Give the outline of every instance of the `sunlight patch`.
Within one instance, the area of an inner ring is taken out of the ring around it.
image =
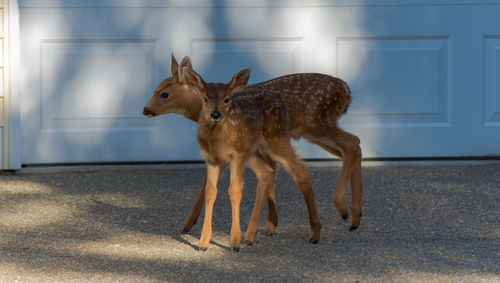
[[[2,181],[2,185],[0,187],[0,194],[4,193],[11,194],[49,194],[54,191],[49,186],[42,184],[25,181],[16,180],[14,181]]]
[[[62,207],[51,202],[43,200],[26,200],[28,201],[11,206],[3,207],[0,213],[0,225],[5,226],[9,226],[9,228],[31,228],[59,222],[64,222],[71,214],[70,210],[64,207]]]
[[[188,240],[180,239],[174,239],[160,235],[155,235],[144,233],[135,233],[133,234],[118,234],[102,240],[94,241],[89,241],[76,244],[63,245],[60,248],[74,252],[101,256],[109,258],[122,259],[147,260],[183,260],[204,257],[209,253],[202,253],[196,250]],[[211,249],[217,252],[208,254],[211,257],[215,256],[217,257],[223,255],[218,250],[216,246],[211,246]]]

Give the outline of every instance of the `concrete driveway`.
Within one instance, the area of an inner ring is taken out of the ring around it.
[[[348,232],[349,225],[343,221],[333,207],[330,197],[341,168],[335,166],[311,167],[310,171],[322,226],[321,242],[317,245],[308,244],[309,231],[305,204],[299,191],[289,176],[281,169],[276,186],[279,220],[277,235],[270,237],[259,234],[254,245],[250,247],[243,246],[238,254],[228,249],[231,215],[227,194],[228,172],[221,178],[214,214],[214,236],[208,252],[198,252],[196,248],[201,228],[201,220],[188,235],[180,235],[183,221],[201,185],[204,169],[138,168],[120,167],[94,171],[9,175],[0,175],[0,282],[64,282],[73,281],[168,282],[219,281],[243,282],[252,281],[326,281],[330,282],[421,281],[500,282],[500,165],[488,165],[424,166],[383,166],[363,168],[364,194],[363,218],[360,228],[354,232]],[[245,183],[241,214],[242,230],[246,229],[253,204],[256,183],[253,173],[246,169],[244,179]]]

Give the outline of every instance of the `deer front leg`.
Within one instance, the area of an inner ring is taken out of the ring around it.
[[[242,191],[242,178],[243,170],[244,158],[238,156],[233,159],[230,169],[231,173],[230,181],[229,194],[230,199],[231,203],[232,217],[232,223],[230,237],[230,246],[234,252],[238,252],[240,248],[241,240],[240,217],[240,206]]]
[[[273,189],[272,187],[274,179],[274,174],[273,170],[266,162],[258,152],[254,155],[250,156],[247,160],[247,164],[252,170],[256,175],[258,182],[256,193],[256,197],[254,207],[245,236],[245,243],[248,245],[252,245],[258,231],[258,226],[261,214],[265,204],[266,196],[272,195],[274,197],[273,193],[268,191]],[[272,208],[268,208],[268,212],[270,212]],[[269,221],[269,214],[268,216],[268,223]],[[268,198],[268,202],[270,201]]]
[[[201,236],[199,243],[199,251],[207,251],[212,234],[212,222],[213,208],[217,193],[217,183],[220,171],[220,167],[206,162],[206,168],[207,172],[206,176],[205,197],[205,212],[203,225],[202,229]]]
[[[198,196],[194,204],[190,210],[184,222],[182,233],[183,234],[185,234],[189,232],[196,223],[201,213],[205,199],[205,188],[207,180],[207,178],[205,174],[203,181],[203,183]]]

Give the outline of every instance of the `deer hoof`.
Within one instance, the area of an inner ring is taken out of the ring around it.
[[[233,252],[239,252],[240,250],[240,248],[234,247],[232,249]]]
[[[310,238],[309,244],[318,244],[319,242],[319,240],[311,239]]]
[[[349,229],[349,231],[353,231],[357,229],[359,227],[357,226],[352,225]]]
[[[245,240],[245,244],[248,246],[252,246],[253,243],[247,240]]]
[[[342,215],[342,219],[345,221],[347,221],[347,220],[349,216],[349,215],[350,214],[346,213]]]
[[[187,228],[183,228],[183,231],[182,229],[181,234],[186,234],[191,230]]]
[[[273,232],[265,231],[264,230],[263,235],[268,236],[272,236],[275,234]]]
[[[198,250],[202,252],[208,251],[206,250],[209,248],[204,247],[199,247]]]

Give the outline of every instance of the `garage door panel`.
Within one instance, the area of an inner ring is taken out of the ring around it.
[[[339,76],[350,82],[355,99],[344,122],[348,125],[352,123],[357,125],[362,124],[376,124],[382,127],[386,125],[408,127],[416,125],[420,126],[442,126],[448,123],[449,95],[448,85],[449,59],[448,36],[438,36],[423,37],[402,36],[398,37],[344,38],[338,39],[338,62]]]
[[[439,156],[500,154],[496,141],[500,142],[497,129],[500,125],[499,59],[500,37],[500,1],[488,1],[488,5],[466,0],[449,1],[437,0],[431,2],[386,0],[378,1],[358,1],[330,0],[261,2],[241,1],[149,1],[129,0],[82,1],[22,0],[21,5],[21,52],[23,75],[22,95],[22,163],[165,160],[201,160],[196,139],[196,124],[174,114],[148,119],[141,117],[141,111],[158,82],[170,75],[170,55],[172,50],[179,60],[187,54],[191,57],[194,67],[207,81],[225,82],[238,71],[249,66],[252,70],[250,82],[257,82],[288,73],[299,72],[323,72],[344,78],[353,89],[353,101],[347,114],[341,118],[340,125],[361,137],[364,157]],[[302,142],[297,146],[304,157],[319,158],[332,156],[315,146]]]
[[[175,12],[169,9],[158,10],[133,7],[121,10],[118,2],[114,7],[102,8],[60,8],[56,5],[42,9],[34,8],[21,9],[21,31],[23,65],[26,83],[22,86],[22,116],[23,144],[22,163],[39,163],[174,160],[200,160],[200,156],[196,140],[196,129],[191,121],[171,115],[146,120],[142,114],[142,109],[151,96],[155,87],[160,80],[170,75],[170,55],[172,51],[181,56],[189,54],[191,37],[212,36],[204,24],[204,10],[194,14],[187,9]]]
[[[485,82],[484,105],[484,126],[491,127],[500,127],[500,54],[500,35],[492,36],[491,35],[484,38],[485,52],[484,60],[485,72]]]
[[[104,128],[109,129],[115,126],[149,126],[150,122],[144,119],[138,105],[148,98],[145,89],[151,89],[154,82],[152,75],[154,68],[153,54],[154,50],[154,41],[142,40],[69,40],[65,41],[48,41],[42,42],[41,62],[42,78],[42,108],[43,126],[42,130],[54,128]]]
[[[249,38],[193,39],[191,57],[197,69],[208,81],[229,80],[236,72],[245,67],[251,68],[252,72],[250,82],[256,82],[263,81],[270,78],[303,70],[304,55],[304,49],[303,38],[266,38],[256,37]]]

